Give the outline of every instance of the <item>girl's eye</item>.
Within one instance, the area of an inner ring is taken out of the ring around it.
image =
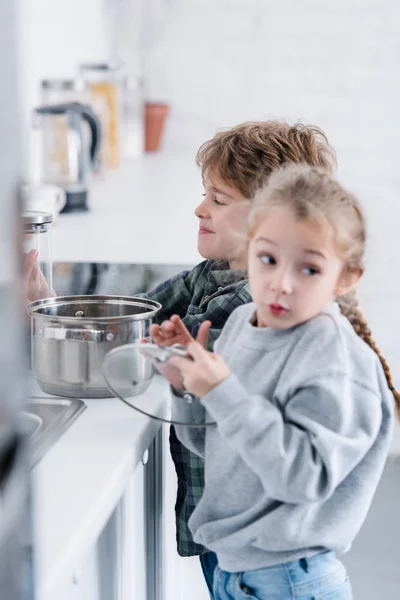
[[[315,267],[307,266],[308,267],[303,267],[302,270],[303,273],[308,276],[312,276],[316,275],[320,273],[319,269]]]
[[[265,254],[261,255],[259,257],[262,263],[266,265],[271,265],[276,264],[276,262],[274,258],[270,255]]]

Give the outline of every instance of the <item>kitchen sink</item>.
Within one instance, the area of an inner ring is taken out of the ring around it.
[[[59,438],[80,414],[85,410],[86,406],[84,402],[78,399],[33,397],[29,399],[27,406],[20,416],[21,424],[25,434],[29,436],[31,445],[31,465],[32,467],[42,458],[45,453]]]

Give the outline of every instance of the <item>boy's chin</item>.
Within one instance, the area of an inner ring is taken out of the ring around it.
[[[199,253],[202,257],[203,258],[207,260],[217,261],[218,260],[227,260],[224,258],[222,258],[213,254],[205,253],[207,252],[201,252],[199,249]]]
[[[213,251],[213,249],[208,247],[204,244],[198,243],[197,248],[198,251],[200,255],[204,258],[208,260],[219,260],[224,257],[219,256],[218,252]]]

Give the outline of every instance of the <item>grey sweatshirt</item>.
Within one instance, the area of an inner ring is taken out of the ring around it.
[[[189,522],[195,541],[217,553],[220,566],[225,571],[234,572],[261,568],[311,555],[327,549],[342,552],[347,551],[365,518],[383,469],[389,446],[394,418],[394,402],[377,355],[356,335],[336,304],[332,303],[314,319],[287,330],[258,328],[251,324],[256,305],[249,304],[236,309],[229,318],[215,347],[215,352],[223,356],[233,373],[200,401],[217,426],[209,428],[176,427],[178,438],[191,450],[205,458],[205,491]]]

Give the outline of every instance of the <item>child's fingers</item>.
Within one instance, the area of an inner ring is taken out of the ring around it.
[[[35,263],[33,266],[30,277],[30,279],[36,280],[35,281],[40,279],[40,274],[39,272],[40,270],[37,264]]]
[[[178,341],[174,330],[172,331],[164,330],[163,325],[159,326],[160,325],[153,324],[149,330],[150,336],[154,343],[161,346],[169,346]]]
[[[149,329],[149,333],[152,338],[156,337],[158,334],[160,329],[158,324],[152,324]]]
[[[161,329],[157,324],[154,329],[150,329],[149,333],[152,340],[152,341],[158,345],[165,345],[166,340],[164,335]]]
[[[190,343],[189,343],[187,347],[188,352],[192,356],[194,360],[201,360],[203,359],[210,354],[198,341],[194,341]]]
[[[33,249],[26,254],[25,253],[24,263],[26,267],[33,266],[36,262],[38,255],[38,254],[37,250]]]
[[[159,363],[155,364],[155,368],[177,389],[181,388],[183,384],[183,379],[180,370],[177,368],[171,368],[168,361],[168,365],[164,363]]]
[[[183,335],[189,339],[193,339],[189,331],[183,322],[181,318],[177,315],[172,315],[170,319],[174,326],[175,331],[177,335]]]
[[[176,334],[175,324],[173,323],[169,320],[162,322],[161,326],[161,331],[165,337],[169,337]]]
[[[207,348],[208,341],[209,335],[209,331],[212,325],[211,321],[204,321],[200,326],[196,337],[196,341],[200,343],[204,348]]]
[[[36,250],[32,250],[25,256],[24,261],[24,277],[26,282],[28,282],[31,276],[36,265],[36,261],[38,254]]]
[[[174,343],[178,343],[186,345],[192,341],[193,339],[186,327],[178,315],[173,315],[169,320],[165,320],[161,325],[152,324],[149,331],[153,341],[159,345],[170,345]],[[201,340],[205,338],[205,332],[203,332]]]
[[[190,359],[182,357],[176,356],[172,356],[168,361],[168,365],[172,366],[178,369],[182,372],[183,372],[192,366],[192,362]]]

